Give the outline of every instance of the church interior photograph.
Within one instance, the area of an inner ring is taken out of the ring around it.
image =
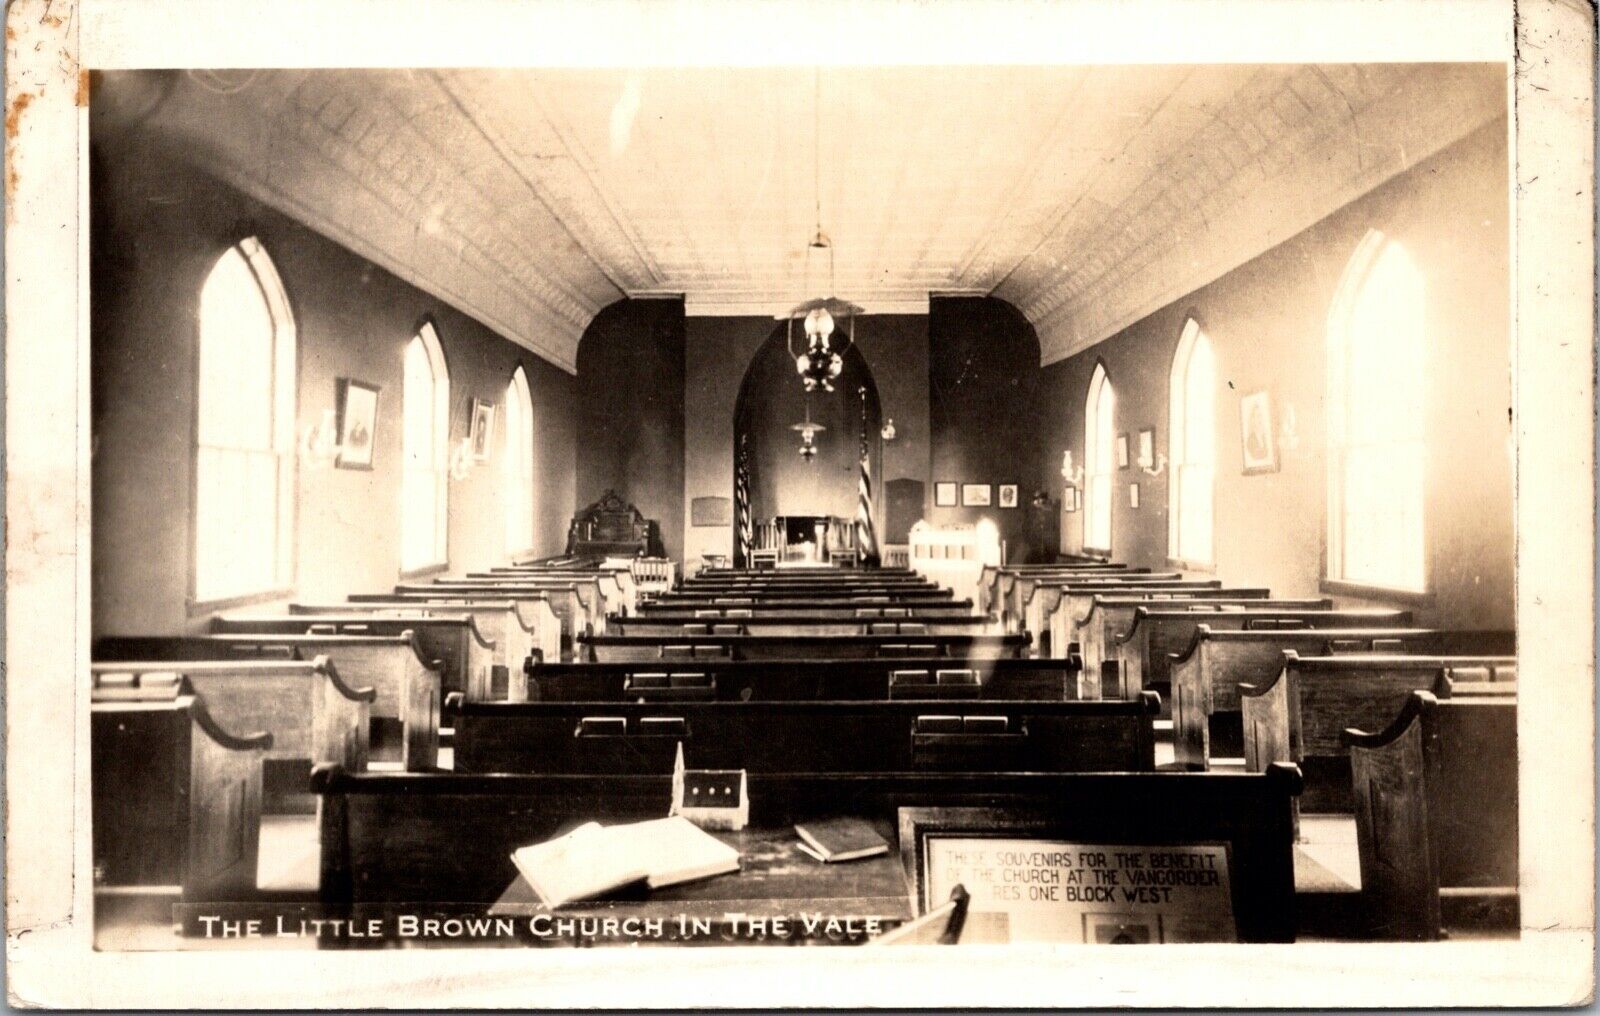
[[[87,75],[91,604],[89,730],[95,947],[110,951],[300,948],[1436,942],[1519,939],[1510,73],[1507,62],[1148,65],[106,70]]]

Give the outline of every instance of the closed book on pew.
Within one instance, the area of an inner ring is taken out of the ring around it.
[[[824,862],[839,862],[865,858],[888,853],[888,842],[874,830],[870,824],[860,819],[842,817],[795,824],[795,830],[802,840],[801,849]]]
[[[511,854],[514,865],[545,906],[555,909],[575,901],[590,899],[642,881],[653,889],[739,870],[740,853],[679,816],[606,827],[590,822],[555,840],[520,848]]]

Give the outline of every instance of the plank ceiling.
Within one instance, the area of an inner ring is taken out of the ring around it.
[[[835,243],[834,292],[878,312],[924,311],[930,293],[994,294],[1013,303],[1037,326],[1046,363],[1080,350],[1239,265],[1505,112],[1504,66],[1483,64],[1369,64],[873,68],[771,68],[535,70],[305,70],[107,73],[96,91],[96,131],[137,125],[167,137],[199,165],[571,370],[582,330],[601,307],[624,296],[684,295],[690,314],[775,314],[826,287],[825,259],[806,256],[819,196],[823,229]]]

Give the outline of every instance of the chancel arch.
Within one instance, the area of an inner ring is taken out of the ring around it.
[[[859,348],[853,344],[842,353],[843,366],[831,393],[820,387],[806,393],[787,346],[784,326],[780,324],[753,356],[747,368],[735,406],[734,436],[734,556],[740,556],[742,519],[741,490],[746,491],[751,544],[763,543],[761,528],[777,519],[831,519],[828,542],[840,546],[858,515],[863,445],[872,481],[875,524],[882,525],[882,415],[878,390],[871,370]],[[794,428],[808,420],[820,427],[812,439],[815,455],[801,456],[802,433]]]

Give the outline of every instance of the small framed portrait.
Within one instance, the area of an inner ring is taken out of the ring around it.
[[[1243,474],[1248,475],[1277,472],[1279,468],[1279,458],[1269,393],[1265,389],[1241,396],[1240,408]]]
[[[957,507],[957,492],[958,484],[953,481],[940,481],[935,483],[935,498],[934,502],[936,507]]]
[[[1130,464],[1129,449],[1129,436],[1125,432],[1118,435],[1116,439],[1116,461],[1119,469],[1128,469]]]
[[[1002,509],[1014,509],[1018,507],[1019,490],[1017,484],[1003,484],[998,486],[998,507]]]
[[[337,423],[338,449],[334,464],[337,468],[361,470],[373,469],[376,419],[379,387],[341,377],[337,382]]]
[[[1140,506],[1140,489],[1138,483],[1133,483],[1129,485],[1129,507],[1137,510]]]
[[[1078,492],[1076,487],[1072,486],[1068,486],[1064,489],[1062,502],[1064,511],[1069,512],[1076,512],[1078,509]]]
[[[471,417],[469,434],[472,457],[476,462],[486,462],[490,459],[496,406],[490,403],[474,398],[471,404]]]
[[[963,483],[961,489],[961,499],[963,507],[989,507],[992,503],[992,485],[984,483]]]
[[[1154,442],[1155,434],[1153,429],[1145,428],[1138,431],[1137,446],[1137,464],[1142,468],[1148,470],[1153,468],[1155,464]]]

